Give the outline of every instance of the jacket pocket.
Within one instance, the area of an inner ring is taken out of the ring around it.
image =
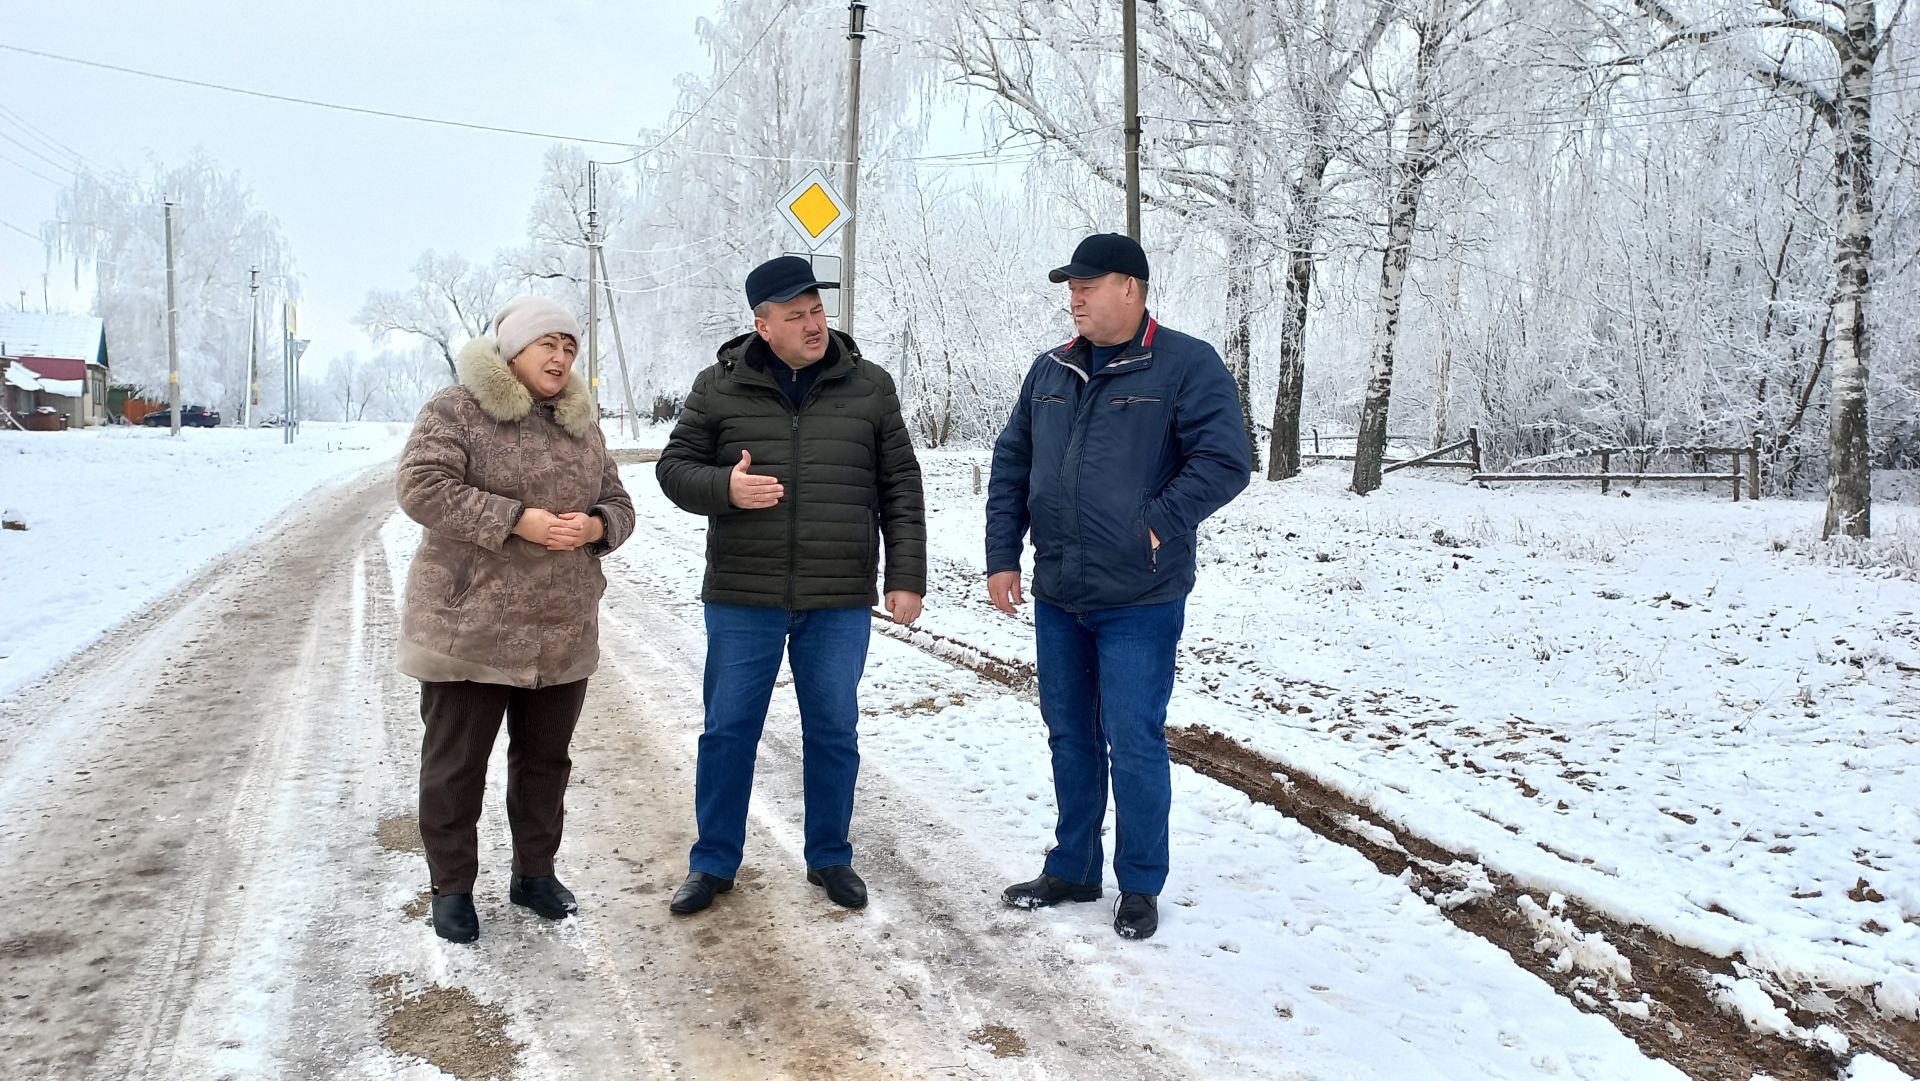
[[[1046,393],[1032,395],[1031,401],[1035,404],[1068,404],[1068,400],[1063,396],[1056,394]]]
[[[1122,395],[1112,397],[1109,402],[1110,406],[1122,408],[1139,405],[1154,404],[1159,404],[1163,402],[1163,398],[1156,395]]]
[[[1146,549],[1146,562],[1150,573],[1157,574],[1159,569],[1158,559],[1159,549],[1154,545],[1151,527],[1145,521],[1145,506],[1143,502],[1138,516],[1136,527],[1141,543]]]
[[[473,568],[470,562],[463,560],[458,564],[453,573],[448,598],[448,606],[458,608],[471,589],[473,584]]]

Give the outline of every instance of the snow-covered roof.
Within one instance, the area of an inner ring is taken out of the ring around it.
[[[7,385],[22,390],[32,392],[42,390],[43,382],[29,369],[21,365],[14,364],[6,367],[5,377]]]
[[[78,398],[82,396],[83,390],[83,381],[39,378],[40,389],[45,393],[57,396]]]
[[[0,311],[0,352],[9,357],[32,357],[79,360],[89,363],[104,363],[103,320],[98,317],[6,311]]]

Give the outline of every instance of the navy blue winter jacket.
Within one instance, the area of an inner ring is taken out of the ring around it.
[[[989,574],[1021,568],[1023,538],[1030,532],[1035,555],[1031,591],[1036,597],[1072,611],[1091,611],[1172,601],[1190,593],[1196,578],[1195,546],[1197,526],[1248,486],[1252,457],[1233,380],[1213,346],[1147,319],[1133,342],[1102,370],[1088,377],[1091,344],[1079,337],[1038,357],[1026,377],[1005,429],[995,444],[986,518],[986,563]],[[1149,530],[1162,541],[1156,553]]]

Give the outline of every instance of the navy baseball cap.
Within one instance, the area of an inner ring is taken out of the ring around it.
[[[1147,258],[1140,244],[1129,236],[1115,233],[1098,233],[1087,237],[1075,248],[1070,262],[1049,272],[1048,279],[1055,284],[1071,279],[1091,279],[1114,273],[1122,274],[1145,281],[1150,277]]]
[[[745,290],[749,308],[756,308],[764,302],[785,302],[809,291],[830,288],[839,288],[839,282],[818,281],[809,260],[798,256],[783,256],[765,262],[754,268],[746,277]]]

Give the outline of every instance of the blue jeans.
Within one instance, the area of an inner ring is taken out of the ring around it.
[[[1116,815],[1114,871],[1120,891],[1159,895],[1169,868],[1170,763],[1164,730],[1185,606],[1182,600],[1078,614],[1037,599],[1034,612],[1041,711],[1048,729],[1058,812],[1056,844],[1046,859],[1046,873],[1076,884],[1100,885],[1103,865],[1102,832],[1110,776]]]
[[[789,660],[802,723],[805,859],[809,869],[851,863],[852,849],[848,839],[859,760],[857,741],[857,689],[867,655],[871,617],[866,607],[806,610],[710,604],[705,606],[708,646],[704,677],[705,727],[698,744],[695,803],[698,837],[690,853],[690,870],[732,879],[741,864],[757,749],[783,653]]]

